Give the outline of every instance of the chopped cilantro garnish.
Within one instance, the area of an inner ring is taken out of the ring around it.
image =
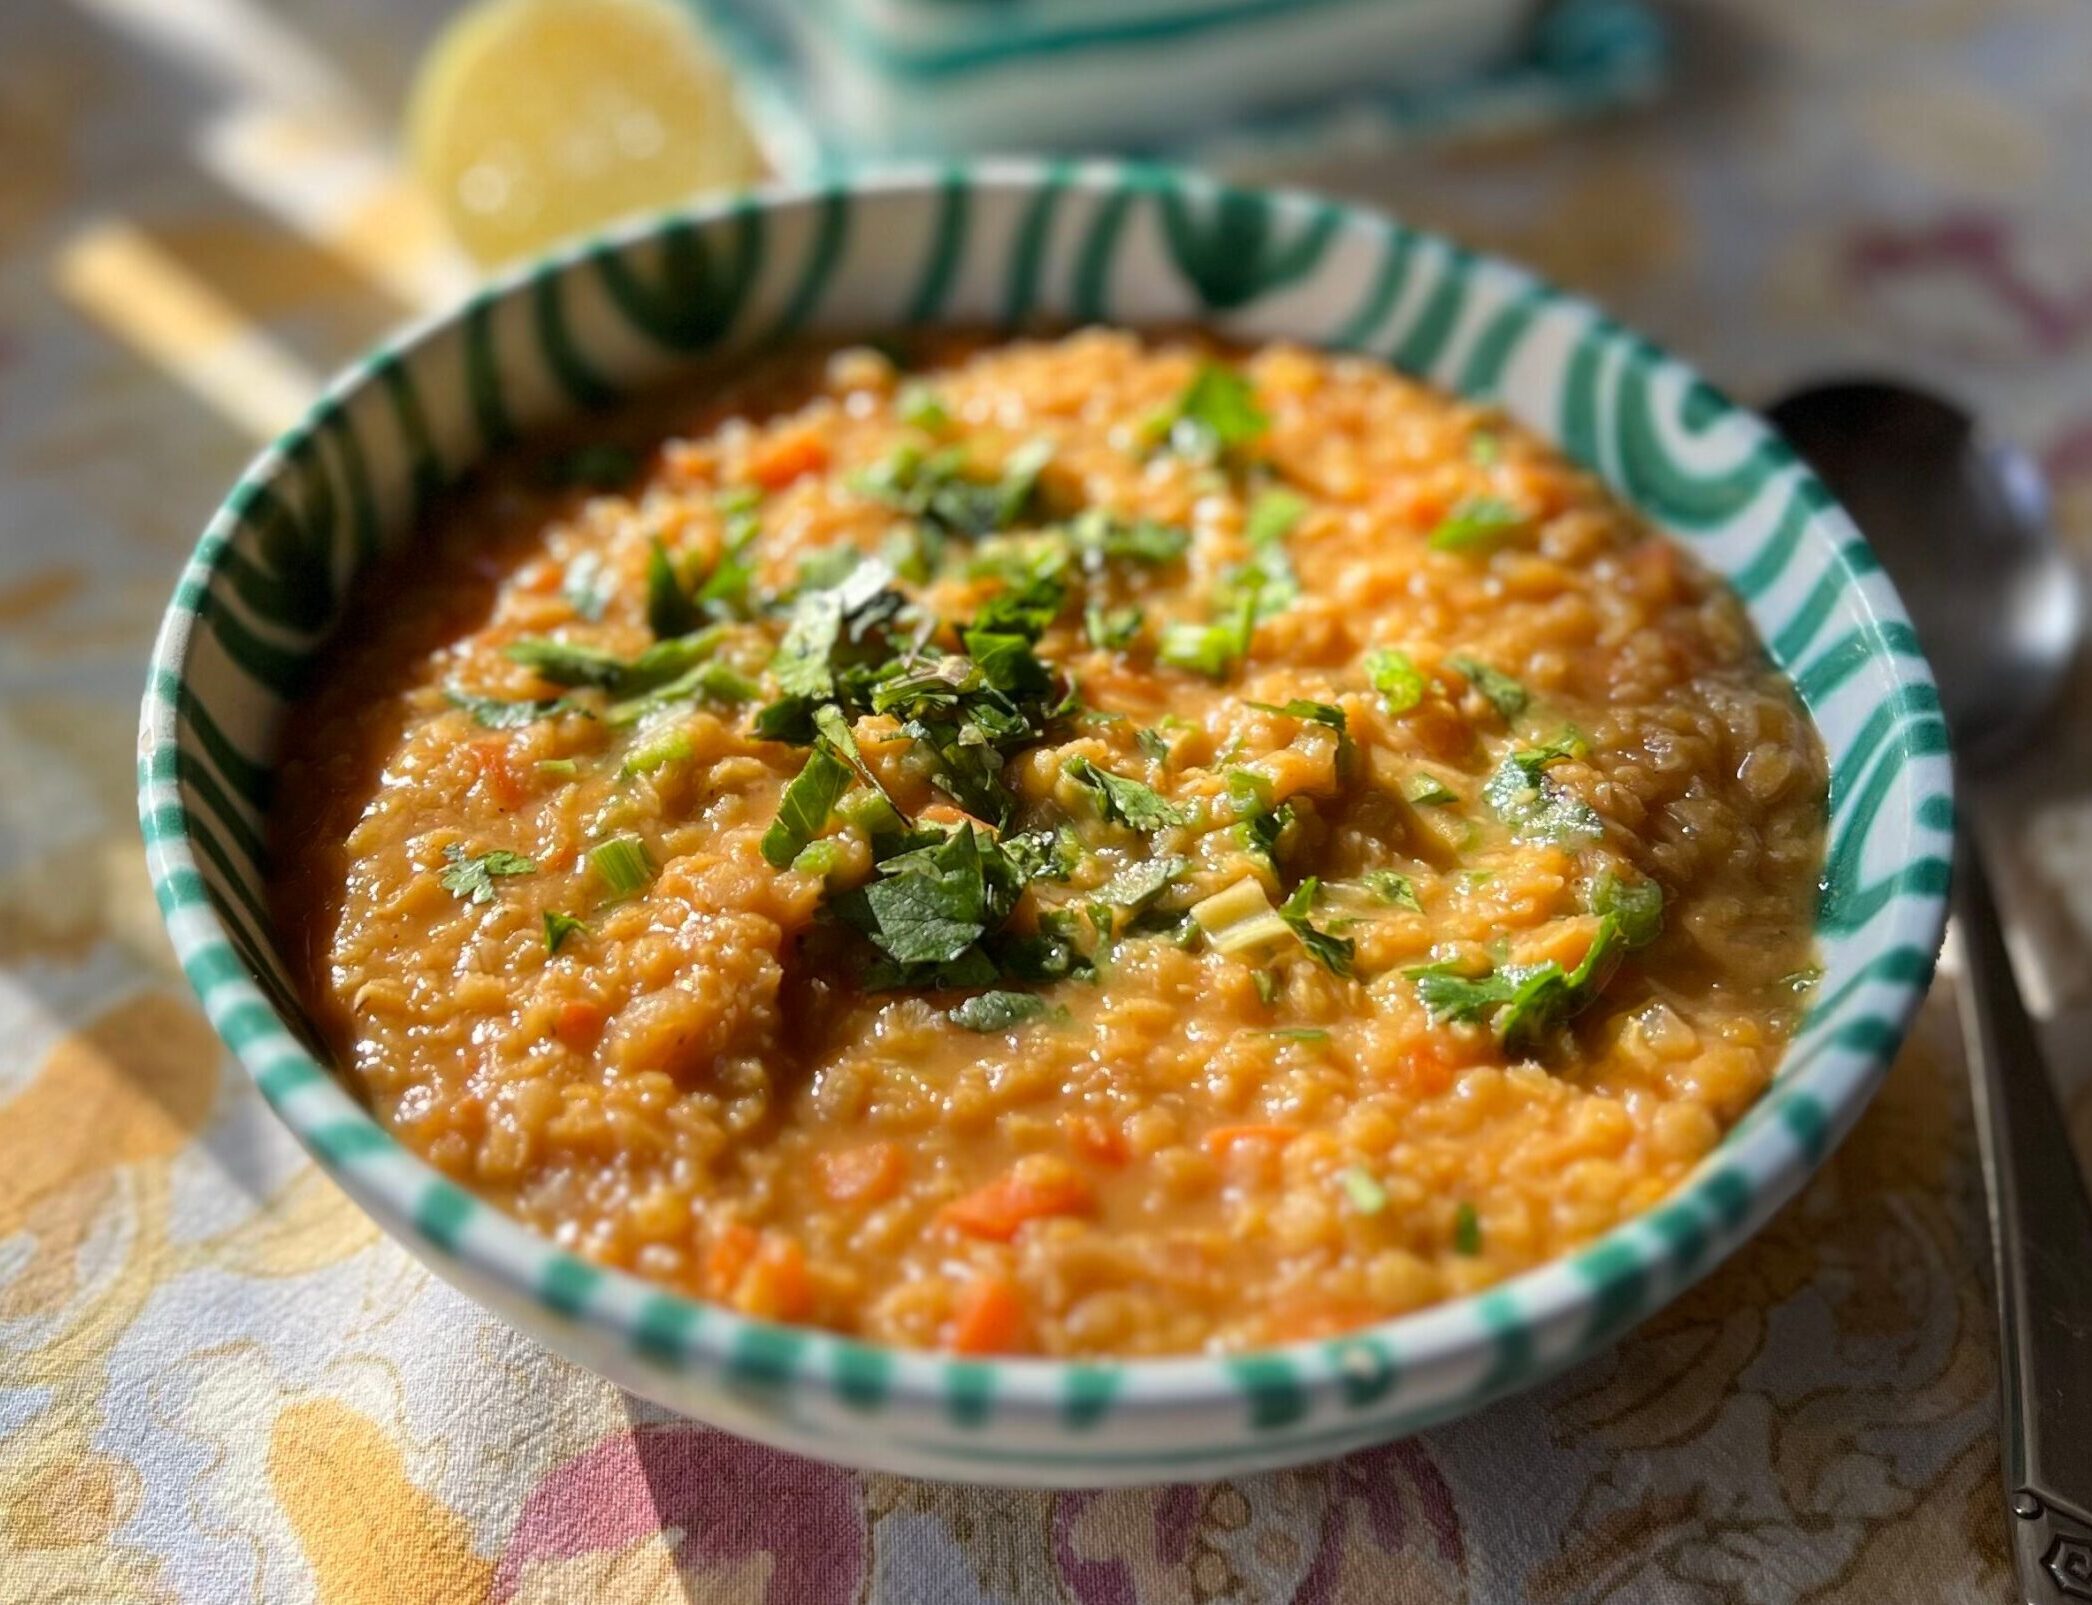
[[[615,726],[630,725],[659,709],[694,700],[724,704],[745,703],[760,694],[760,685],[723,662],[707,661],[697,664],[663,684],[636,697],[612,704],[605,714],[607,722]]]
[[[1479,975],[1465,974],[1457,964],[1443,963],[1410,969],[1407,973],[1416,983],[1419,996],[1434,1019],[1489,1025],[1499,1040],[1512,1051],[1535,1048],[1546,1031],[1585,1008],[1603,987],[1622,946],[1617,917],[1603,916],[1582,961],[1571,971],[1553,959],[1534,965],[1501,965]]]
[[[1270,425],[1268,417],[1257,404],[1254,388],[1248,379],[1230,367],[1211,361],[1204,363],[1170,411],[1158,423],[1172,451],[1199,462],[1214,462],[1257,441]]]
[[[862,933],[894,963],[903,967],[948,965],[956,961],[1006,918],[1022,886],[1016,868],[987,835],[963,824],[938,841],[891,857],[880,864],[878,878],[831,901],[837,915]]]
[[[787,786],[780,799],[778,813],[761,840],[761,850],[766,860],[778,869],[789,867],[802,849],[825,829],[830,814],[854,781],[850,766],[823,746],[815,746],[798,775]]]
[[[1289,803],[1274,810],[1256,813],[1236,824],[1236,835],[1244,850],[1276,871],[1278,843],[1284,832],[1296,817],[1294,807]]]
[[[953,1023],[967,1030],[982,1033],[1002,1031],[1038,1018],[1048,1011],[1048,1004],[1038,994],[1003,990],[991,990],[967,999],[949,1011],[948,1016]]]
[[[1592,885],[1591,906],[1594,913],[1616,919],[1621,940],[1628,948],[1640,948],[1655,940],[1663,928],[1664,892],[1654,879],[1625,880],[1610,868],[1599,872]]]
[[[1453,1247],[1456,1253],[1469,1257],[1477,1256],[1482,1252],[1483,1242],[1478,1212],[1473,1202],[1463,1201],[1455,1209],[1453,1232]]]
[[[1091,645],[1101,650],[1117,650],[1125,647],[1138,637],[1144,624],[1144,613],[1138,606],[1129,606],[1109,609],[1092,602],[1085,609],[1084,618],[1086,635]]]
[[[1143,908],[1189,866],[1183,857],[1165,856],[1131,864],[1118,871],[1095,893],[1097,900],[1115,907],[1137,911]]]
[[[1188,823],[1188,817],[1182,808],[1165,800],[1149,786],[1100,768],[1086,758],[1077,755],[1064,762],[1063,772],[1091,793],[1103,818],[1121,823],[1137,831],[1148,832]]]
[[[504,656],[532,670],[541,678],[557,684],[598,687],[620,696],[633,696],[664,685],[713,655],[727,626],[720,625],[676,638],[656,642],[634,659],[625,659],[599,648],[543,637],[523,637],[505,646]]]
[[[697,628],[701,617],[698,607],[663,542],[657,537],[650,544],[647,574],[646,615],[649,626],[657,638],[666,639],[684,635]]]
[[[1249,701],[1246,705],[1256,709],[1325,725],[1341,733],[1346,731],[1347,721],[1343,710],[1335,705],[1303,698],[1294,698],[1281,705],[1254,701]]]
[[[562,912],[546,911],[543,916],[543,924],[547,954],[556,954],[569,936],[577,934],[588,934],[592,928],[578,917]]]
[[[1310,876],[1303,881],[1278,909],[1278,915],[1293,931],[1309,954],[1333,973],[1344,978],[1352,977],[1355,943],[1350,939],[1334,937],[1316,928],[1308,917],[1320,886],[1317,878]]]
[[[1365,1215],[1378,1214],[1388,1206],[1389,1198],[1385,1188],[1364,1167],[1354,1166],[1341,1172],[1339,1179],[1349,1199],[1358,1212]]]
[[[509,700],[484,697],[447,687],[444,695],[452,704],[469,713],[475,723],[487,729],[514,729],[539,720],[573,712],[589,716],[587,709],[570,697],[534,700]]]
[[[1066,539],[1087,570],[1094,573],[1113,560],[1133,561],[1157,567],[1181,559],[1192,541],[1189,530],[1144,518],[1124,519],[1100,507],[1083,510],[1066,528]]]
[[[614,586],[614,578],[599,552],[585,550],[567,564],[560,592],[579,617],[592,622],[601,620]]]
[[[927,454],[912,446],[904,446],[855,478],[853,487],[915,518],[931,522],[955,536],[977,537],[1016,526],[1025,516],[1033,503],[1040,474],[1053,453],[1050,442],[1035,441],[1010,452],[997,479],[986,483],[969,477],[964,450],[956,447]]]
[[[1447,663],[1470,681],[1476,689],[1492,704],[1507,723],[1514,721],[1528,706],[1531,696],[1518,681],[1466,654],[1455,654],[1448,657]]]
[[[615,899],[632,896],[645,887],[653,874],[653,867],[643,841],[637,836],[623,835],[604,840],[591,849],[588,856],[593,869]]]
[[[1426,692],[1426,680],[1406,652],[1391,648],[1380,648],[1368,653],[1363,663],[1370,682],[1382,698],[1383,706],[1389,714],[1397,715],[1410,711],[1420,704]]]
[[[1407,908],[1420,913],[1423,909],[1412,880],[1407,876],[1388,870],[1373,870],[1365,873],[1362,879],[1367,888],[1386,903]]]
[[[1142,727],[1135,731],[1136,742],[1143,754],[1159,765],[1167,767],[1171,759],[1171,749],[1168,741],[1157,728]]]
[[[452,843],[443,850],[447,866],[438,877],[443,888],[463,900],[475,904],[491,903],[497,895],[496,879],[532,874],[538,866],[532,859],[512,851],[497,849],[476,856],[467,854],[462,844]]]
[[[1519,509],[1498,497],[1483,496],[1468,498],[1455,505],[1429,536],[1428,543],[1433,550],[1458,553],[1478,553],[1485,552],[1525,527],[1528,519]]]
[[[1406,792],[1407,800],[1418,806],[1447,806],[1457,804],[1460,800],[1457,794],[1436,777],[1427,773],[1420,773],[1412,777]]]
[[[1267,969],[1258,969],[1252,973],[1252,981],[1261,1002],[1268,1005],[1275,1001],[1280,985],[1280,979],[1275,971]]]
[[[757,512],[763,501],[763,491],[753,484],[721,488],[714,496],[713,505],[721,515],[730,519],[742,518]]]
[[[1571,756],[1568,752],[1555,747],[1512,750],[1484,785],[1483,796],[1497,816],[1522,839],[1570,843],[1595,839],[1603,834],[1603,822],[1589,804],[1544,773],[1547,764]]]
[[[829,588],[802,591],[793,604],[789,625],[771,660],[771,671],[785,695],[824,698],[835,695],[836,671],[851,647],[862,647],[897,614],[904,601],[890,586],[893,571],[880,560],[861,561]]]

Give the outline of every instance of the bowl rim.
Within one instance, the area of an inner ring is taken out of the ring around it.
[[[1906,645],[1888,656],[1897,693],[1921,705],[1937,696],[1900,601],[1835,500],[1769,425],[1664,349],[1525,267],[1403,221],[1388,209],[1284,185],[1233,186],[1190,169],[1144,161],[1007,158],[879,163],[815,179],[764,184],[633,217],[510,267],[448,306],[417,319],[339,371],[303,416],[255,455],[216,510],[180,574],[151,652],[139,732],[139,809],[151,882],[176,953],[213,1026],[314,1162],[419,1257],[615,1338],[628,1358],[684,1369],[729,1369],[750,1349],[785,1357],[791,1384],[837,1391],[854,1358],[878,1364],[885,1404],[933,1409],[949,1404],[955,1376],[997,1401],[988,1421],[1065,1412],[1071,1375],[1103,1385],[1113,1418],[1232,1405],[1280,1372],[1310,1395],[1338,1385],[1354,1350],[1409,1373],[1452,1364],[1516,1328],[1530,1336],[1570,1323],[1579,1333],[1559,1363],[1596,1351],[1713,1269],[1813,1175],[1871,1098],[1928,987],[1946,919],[1945,867],[1903,896],[1847,988],[1885,983],[1858,1037],[1812,1038],[1805,1018],[1754,1106],[1664,1199],[1571,1251],[1475,1291],[1341,1334],[1234,1352],[1144,1357],[973,1357],[875,1342],[822,1328],[767,1321],[576,1256],[435,1169],[394,1138],[300,1041],[248,969],[204,886],[174,770],[192,635],[245,500],[280,474],[320,425],[359,392],[487,306],[672,230],[847,196],[854,202],[922,196],[950,183],[1033,196],[1047,183],[1089,192],[1137,182],[1177,185],[1187,195],[1252,192],[1288,206],[1333,208],[1347,226],[1402,231],[1465,270],[1479,265],[1678,373],[1811,501],[1808,538],[1820,544],[1827,519],[1846,612],[1879,638],[1900,633]],[[1944,746],[1918,746],[1903,731],[1905,761],[1919,770],[1911,807],[1890,817],[1903,860],[1922,863],[1919,838],[1952,832],[1953,782]],[[1596,1279],[1625,1255],[1636,1284],[1624,1321],[1601,1330],[1607,1289]],[[444,1239],[425,1217],[429,1203],[453,1193],[478,1206],[469,1231]],[[1518,1372],[1451,1405],[1462,1411],[1536,1381],[1555,1367],[1532,1351]],[[1673,542],[1663,518],[1608,475],[1611,490]],[[346,1124],[361,1134],[344,1146],[315,1136]],[[1355,1411],[1325,1437],[1367,1426],[1369,1411]],[[1696,1238],[1684,1228],[1686,1215],[1710,1224]],[[1559,451],[1556,430],[1527,425]]]

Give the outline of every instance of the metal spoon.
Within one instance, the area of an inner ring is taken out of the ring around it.
[[[2083,602],[2075,571],[2053,536],[2042,477],[2026,456],[1983,437],[1967,414],[1944,400],[1895,383],[1858,381],[1817,385],[1788,396],[1770,411],[1774,423],[1824,478],[1861,526],[1908,607],[1940,685],[1943,709],[1963,775],[1993,780],[2030,745],[2063,684],[2083,632]],[[2021,1598],[2033,1605],[2092,1598],[2092,1207],[2005,948],[1975,839],[1965,822],[1957,845],[1954,908],[1967,965],[1963,1021],[1992,1226],[2000,1316],[2003,1470]]]

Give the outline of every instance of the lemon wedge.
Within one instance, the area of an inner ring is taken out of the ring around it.
[[[764,165],[734,106],[728,76],[687,12],[663,0],[478,0],[446,28],[425,58],[410,95],[407,134],[411,164],[436,197],[463,247],[483,265],[502,263],[618,217],[759,177]]]

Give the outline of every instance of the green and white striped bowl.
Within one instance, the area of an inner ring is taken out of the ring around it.
[[[351,1197],[439,1273],[551,1346],[640,1394],[735,1431],[834,1461],[977,1481],[1085,1485],[1207,1477],[1317,1458],[1401,1435],[1536,1382],[1615,1338],[1729,1253],[1798,1187],[1867,1103],[1929,978],[1942,929],[1953,803],[1938,698],[1903,611],[1862,540],[1819,483],[1762,423],[1641,338],[1524,272],[1372,213],[1307,194],[1242,190],[1143,166],[1012,163],[907,171],[730,198],[588,241],[500,281],[351,369],[237,484],[183,572],[157,642],[142,711],[139,800],[150,868],[170,936],[211,1020],[283,1120]],[[1734,585],[1810,709],[1833,758],[1831,844],[1816,925],[1826,975],[1767,1096],[1669,1201],[1569,1257],[1474,1296],[1331,1340],[1238,1356],[1115,1363],[958,1360],[745,1319],[574,1257],[453,1185],[395,1143],[311,1052],[266,909],[264,849],[278,720],[358,577],[455,473],[539,422],[600,407],[676,368],[789,336],[947,323],[1009,327],[1200,322],[1244,340],[1280,337],[1370,353],[1464,395],[1492,398],[1583,463]]]

